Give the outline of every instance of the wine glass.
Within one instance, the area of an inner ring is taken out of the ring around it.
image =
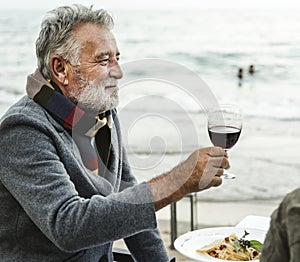
[[[241,109],[237,105],[227,104],[222,104],[208,109],[208,131],[210,139],[213,145],[216,146],[222,147],[226,152],[234,146],[237,142],[240,136],[242,128],[242,116]],[[222,176],[223,178],[228,179],[233,179],[236,177],[234,174],[226,172]]]

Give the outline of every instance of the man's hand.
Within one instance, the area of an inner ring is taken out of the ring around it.
[[[208,188],[212,186],[218,186],[222,183],[222,179],[220,177],[223,173],[224,169],[229,169],[229,164],[227,154],[222,148],[218,147],[211,147],[198,150],[192,153],[187,160],[182,163],[180,167],[187,171],[185,171],[182,177],[185,179],[185,183],[183,184],[186,194],[203,190]]]
[[[222,181],[220,177],[223,173],[224,169],[229,169],[229,164],[226,152],[221,147],[211,147],[198,150],[194,152],[183,162],[167,173],[150,180],[148,183],[151,189],[153,195],[156,211],[171,203],[179,200],[187,194],[200,191],[215,186],[221,185]]]

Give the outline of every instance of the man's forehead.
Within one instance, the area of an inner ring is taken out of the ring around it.
[[[80,26],[75,29],[74,33],[75,39],[76,37],[80,43],[81,41],[83,49],[93,49],[93,53],[97,53],[97,55],[105,54],[106,53],[111,55],[113,53],[118,53],[116,40],[112,32],[107,28],[106,27],[95,24],[88,23]]]
[[[74,30],[74,35],[81,40],[97,39],[101,41],[102,40],[111,40],[115,41],[115,38],[112,32],[107,27],[96,24],[90,23],[84,23],[86,24],[81,24],[77,26]]]

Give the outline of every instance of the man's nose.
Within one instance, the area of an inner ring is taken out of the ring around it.
[[[110,69],[110,74],[109,72],[110,77],[113,77],[117,79],[121,79],[123,77],[123,73],[121,68],[117,60],[115,60]]]

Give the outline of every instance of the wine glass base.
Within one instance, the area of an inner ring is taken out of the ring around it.
[[[230,180],[237,178],[236,177],[234,174],[230,173],[225,173],[221,176],[223,179]]]

